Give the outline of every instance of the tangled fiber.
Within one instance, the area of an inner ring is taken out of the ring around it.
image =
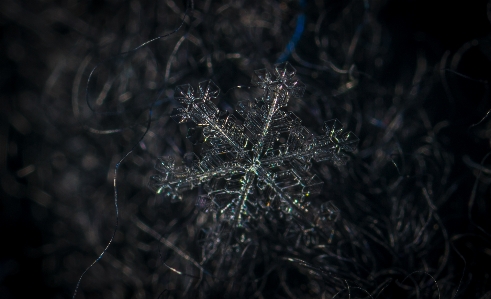
[[[63,298],[282,298],[491,298],[491,195],[491,123],[490,119],[491,39],[491,2],[397,1],[297,1],[275,0],[253,1],[112,1],[4,1],[0,3],[2,34],[0,92],[1,219],[3,251],[0,257],[0,298]],[[174,97],[175,86],[213,80],[222,92],[214,104],[231,113],[238,102],[257,95],[257,90],[250,82],[255,70],[266,68],[288,60],[306,87],[304,97],[290,102],[287,109],[303,120],[302,125],[319,135],[325,120],[338,119],[361,140],[345,165],[313,163],[311,170],[324,182],[321,192],[310,200],[314,207],[330,201],[337,209],[328,230],[310,225],[305,220],[274,216],[259,218],[249,227],[231,227],[196,205],[200,187],[184,193],[181,201],[174,201],[147,188],[157,157],[182,155],[202,149],[186,138],[187,125],[172,121],[172,110],[180,105]]]

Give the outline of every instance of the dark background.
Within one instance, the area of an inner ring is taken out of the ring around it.
[[[65,111],[69,111],[72,85],[70,79],[56,74],[60,59],[65,59],[73,78],[81,61],[72,61],[63,53],[73,53],[75,57],[79,48],[103,49],[95,56],[106,57],[120,51],[97,42],[100,29],[114,30],[116,40],[127,32],[125,27],[103,21],[120,7],[127,7],[128,3],[112,1],[87,1],[83,4],[72,1],[3,1],[0,5],[0,191],[0,298],[62,298],[70,295],[80,272],[67,274],[71,285],[52,276],[59,268],[49,265],[61,256],[66,257],[77,251],[91,250],[78,247],[76,240],[83,238],[83,228],[76,225],[81,219],[69,223],[59,215],[65,212],[70,219],[69,202],[57,199],[70,193],[70,183],[64,182],[64,173],[48,175],[53,184],[67,185],[68,192],[50,193],[43,180],[31,180],[29,176],[39,175],[40,164],[49,162],[64,164],[76,170],[79,166],[76,155],[66,158],[58,153],[68,151],[85,151],[75,139],[71,145],[61,141],[86,132],[86,128],[69,118],[63,119]],[[449,186],[456,200],[440,209],[440,213],[452,216],[447,228],[451,236],[467,235],[472,236],[456,245],[466,264],[465,271],[461,262],[455,262],[455,281],[464,270],[464,291],[456,298],[489,298],[491,286],[490,206],[489,179],[480,185],[472,223],[468,218],[467,208],[478,171],[464,162],[465,158],[478,164],[490,150],[489,118],[475,126],[486,114],[491,107],[489,84],[491,77],[491,4],[484,1],[398,1],[376,1],[371,5],[378,8],[375,17],[390,37],[385,55],[390,63],[377,73],[374,80],[386,86],[406,81],[404,69],[414,68],[418,53],[425,52],[428,63],[436,74],[442,70],[442,57],[450,57],[470,45],[456,68],[447,63],[445,67],[453,71],[445,71],[449,90],[439,82],[432,86],[428,97],[433,99],[422,104],[433,124],[447,120],[448,124],[441,136],[446,151],[454,156],[452,175],[455,183]],[[155,18],[141,27],[140,42],[163,31],[168,32],[179,24],[179,16],[175,16],[159,24]],[[97,180],[105,180],[106,170],[114,161],[97,160],[105,166],[101,168],[88,166],[82,184],[90,185]],[[214,75],[226,85],[227,66]],[[291,8],[293,16],[298,6],[295,2],[285,2]],[[271,63],[280,48],[273,54],[267,54],[263,57]],[[329,8],[333,14],[351,3]],[[311,11],[314,1],[307,1],[307,19]],[[300,43],[299,52],[308,54],[308,50]],[[151,4],[143,3],[142,7],[151,12]],[[78,261],[86,267],[91,258]],[[489,178],[489,158],[484,164]],[[93,212],[94,207],[87,205],[87,214]],[[262,61],[257,57],[250,57],[259,65]],[[176,39],[184,33],[184,29],[176,34]],[[61,247],[52,245],[60,242],[66,243]],[[183,10],[186,4],[177,3]],[[89,48],[82,43],[92,43]],[[113,155],[108,151],[105,158]],[[196,7],[204,4],[197,1]],[[113,214],[109,208],[106,213]]]

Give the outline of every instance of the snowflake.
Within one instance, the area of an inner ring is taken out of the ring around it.
[[[316,175],[311,173],[312,160],[317,162],[330,161],[338,165],[347,162],[347,153],[355,150],[359,139],[351,132],[345,132],[339,120],[331,120],[324,123],[325,135],[315,136],[305,127],[301,125],[301,121],[294,113],[280,110],[286,107],[290,99],[301,97],[305,89],[304,84],[295,78],[296,70],[287,62],[276,65],[273,74],[265,69],[255,71],[254,85],[264,90],[262,96],[253,100],[245,100],[238,103],[235,115],[219,110],[211,100],[219,95],[219,88],[211,81],[200,82],[196,93],[189,84],[176,87],[175,98],[184,106],[175,110],[172,117],[178,122],[190,124],[187,137],[204,143],[200,158],[194,153],[185,154],[179,166],[173,157],[160,157],[155,167],[160,173],[151,177],[149,185],[156,193],[171,197],[175,201],[182,200],[183,192],[201,186],[206,193],[198,197],[196,204],[201,210],[216,212],[221,221],[227,221],[233,226],[241,226],[262,211],[276,209],[287,215],[298,215],[308,210],[310,202],[306,199],[320,192],[323,182]]]

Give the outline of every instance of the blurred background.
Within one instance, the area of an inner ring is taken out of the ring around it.
[[[134,150],[120,165],[118,176],[119,224],[111,246],[102,259],[83,278],[76,298],[370,298],[491,298],[491,195],[490,121],[491,37],[491,1],[323,1],[319,0],[207,1],[21,1],[3,0],[0,4],[0,240],[0,298],[70,298],[80,276],[108,245],[116,225],[113,182],[114,167],[130,150]],[[231,113],[238,101],[256,94],[250,83],[254,71],[288,60],[297,70],[297,77],[306,84],[305,96],[287,106],[317,135],[325,120],[336,118],[361,139],[358,148],[346,166],[314,164],[314,170],[325,183],[321,195],[312,200],[313,208],[330,199],[341,210],[330,240],[325,240],[314,230],[302,226],[297,231],[259,221],[255,230],[246,233],[247,240],[237,240],[234,248],[243,248],[242,254],[229,253],[211,254],[220,244],[221,226],[195,207],[196,190],[175,204],[146,187],[157,157],[165,155],[178,156],[200,149],[186,140],[186,126],[176,124],[168,116],[179,104],[173,97],[175,86],[212,79],[222,90],[215,104]]]

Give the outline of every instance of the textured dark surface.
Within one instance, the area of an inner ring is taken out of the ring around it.
[[[158,155],[178,155],[195,150],[185,139],[185,127],[171,122],[167,116],[178,103],[172,99],[174,86],[211,79],[222,89],[222,96],[215,104],[230,111],[238,101],[255,93],[254,89],[232,87],[249,86],[252,70],[273,66],[294,33],[302,5],[295,1],[232,1],[228,4],[200,0],[180,30],[129,55],[117,55],[180,26],[187,3],[167,1],[5,1],[0,2],[0,241],[0,298],[65,298],[71,296],[81,272],[96,259],[110,239],[115,225],[114,195],[112,177],[115,164],[139,141],[148,123],[149,107],[154,106],[149,132],[132,155],[122,163],[118,177],[120,201],[120,225],[107,255],[83,278],[77,298],[248,298],[261,286],[263,298],[330,298],[339,291],[338,298],[348,298],[347,285],[352,288],[352,298],[364,298],[365,290],[377,298],[438,298],[432,274],[443,298],[489,298],[491,289],[490,158],[481,163],[490,149],[491,129],[489,117],[480,122],[490,108],[491,32],[489,4],[484,1],[371,1],[367,12],[362,1],[342,1],[332,6],[321,1],[307,1],[305,7],[306,26],[290,61],[307,87],[305,100],[289,106],[314,132],[325,119],[338,118],[360,137],[359,149],[344,168],[314,166],[326,184],[321,196],[313,200],[315,205],[332,199],[342,212],[331,245],[336,256],[308,246],[297,246],[281,232],[281,221],[264,224],[265,229],[248,232],[259,253],[227,256],[220,265],[208,260],[203,281],[176,274],[163,265],[161,260],[181,271],[200,276],[193,263],[158,243],[158,233],[199,261],[203,249],[211,250],[220,234],[195,207],[193,192],[181,203],[174,204],[152,194],[146,185]],[[106,82],[114,82],[104,101],[97,99]],[[90,98],[85,102],[85,90],[90,71],[97,66],[88,89]],[[289,232],[295,238],[315,238],[315,233]],[[336,72],[326,61],[352,73]],[[237,275],[229,275],[231,266],[237,267]],[[356,45],[354,54],[350,56],[350,45]],[[245,246],[241,239],[234,248]]]

